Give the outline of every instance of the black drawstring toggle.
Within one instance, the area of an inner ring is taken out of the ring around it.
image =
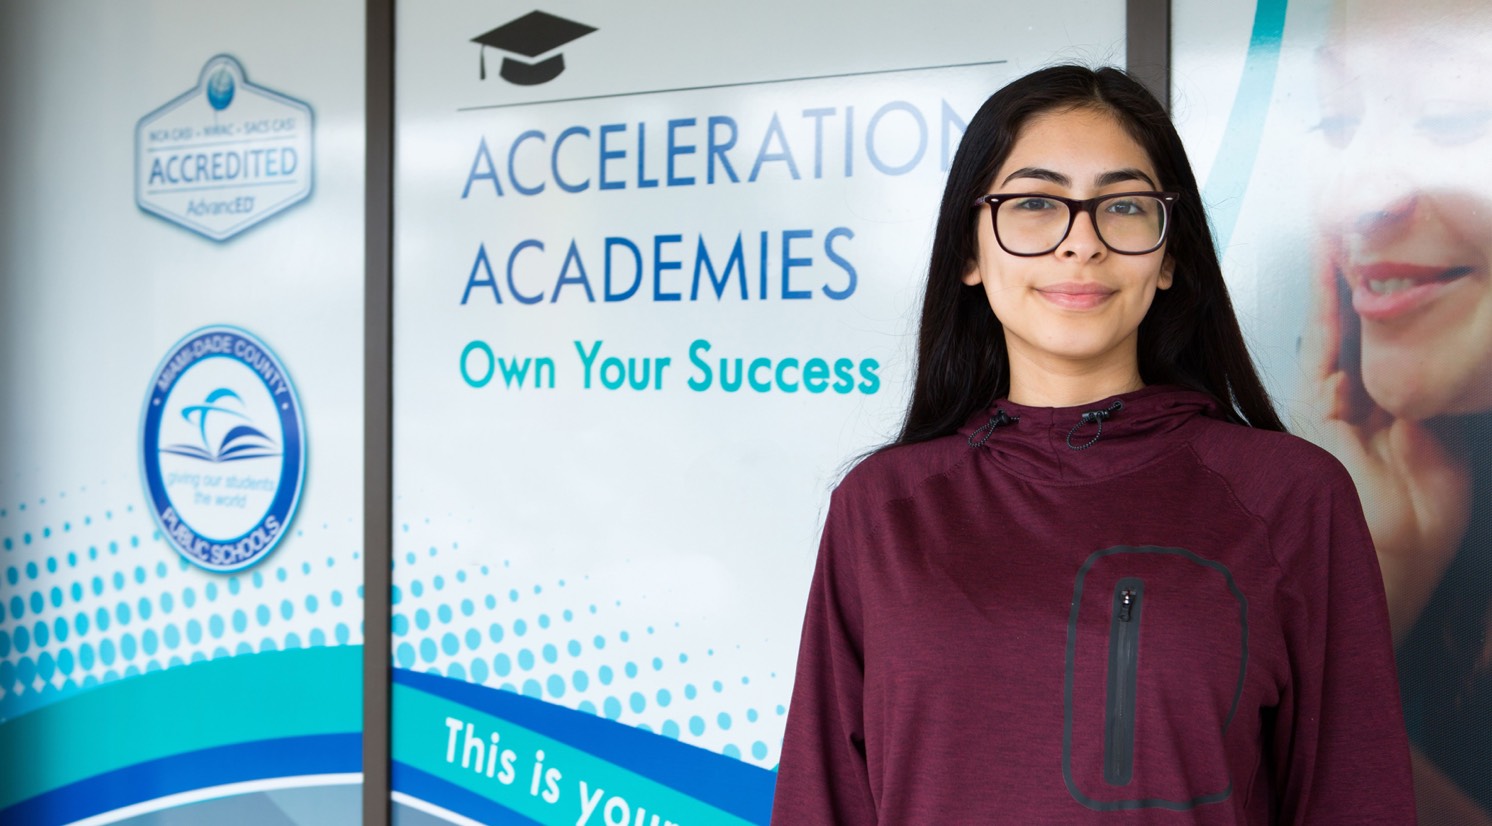
[[[1019,420],[1019,417],[1012,417],[1002,409],[997,409],[989,421],[971,434],[968,439],[968,444],[972,447],[982,447],[996,428],[1010,424]]]
[[[1123,403],[1117,400],[1107,408],[1087,411],[1081,414],[1080,421],[1074,425],[1067,435],[1066,441],[1069,448],[1076,450],[1086,449],[1098,441],[1102,434],[1103,422],[1110,418],[1113,413],[1122,409]],[[1084,424],[1097,424],[1097,430],[1092,438],[1087,442],[1081,445],[1075,445],[1072,438]]]

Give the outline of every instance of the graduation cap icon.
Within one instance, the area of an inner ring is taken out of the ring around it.
[[[491,47],[530,58],[536,58],[596,30],[596,28],[540,11],[534,11],[471,39],[482,46],[480,62],[480,77],[485,80],[485,49]],[[552,80],[564,71],[565,66],[562,53],[543,60],[532,62],[504,56],[499,73],[502,78],[517,85],[538,85]]]

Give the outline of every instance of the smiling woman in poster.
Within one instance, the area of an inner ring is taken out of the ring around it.
[[[1482,2],[1438,0],[1410,5],[1392,2],[1342,3],[1334,10],[1331,32],[1317,59],[1329,182],[1319,194],[1324,263],[1318,274],[1316,315],[1303,354],[1317,386],[1307,394],[1323,442],[1350,470],[1360,490],[1382,568],[1398,656],[1406,717],[1414,748],[1415,779],[1422,823],[1492,824],[1492,505],[1492,154],[1492,91],[1487,78],[1492,9]]]
[[[920,327],[916,382],[899,440],[862,461],[834,492],[812,585],[775,798],[775,824],[1406,824],[1415,818],[1382,583],[1351,478],[1325,451],[1283,433],[1245,350],[1225,289],[1192,172],[1175,131],[1156,99],[1119,70],[1055,67],[1020,78],[991,97],[971,120],[949,174],[937,226]]]

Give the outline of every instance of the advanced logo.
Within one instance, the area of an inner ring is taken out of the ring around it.
[[[474,38],[470,42],[480,43],[482,47],[479,59],[479,78],[486,80],[485,52],[488,46],[530,58],[537,58],[598,29],[593,27],[540,11],[534,11]],[[543,60],[533,62],[504,57],[498,75],[515,85],[536,85],[552,81],[564,71],[565,65],[562,53],[557,53]]]
[[[142,473],[149,507],[169,543],[189,560],[208,570],[223,572],[241,569],[262,560],[282,538],[296,509],[304,477],[306,452],[301,408],[287,371],[266,345],[242,329],[216,325],[195,331],[172,347],[155,372],[142,416]]]
[[[310,197],[313,184],[313,113],[308,104],[249,82],[241,64],[232,56],[220,55],[209,60],[200,73],[197,86],[145,116],[137,123],[135,141],[135,195],[140,209],[217,241],[224,241]]]

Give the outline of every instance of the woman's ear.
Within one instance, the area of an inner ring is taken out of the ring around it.
[[[1169,289],[1172,285],[1174,278],[1175,259],[1171,254],[1167,253],[1164,257],[1157,284],[1158,289]]]
[[[965,270],[961,278],[962,282],[966,285],[973,286],[979,285],[982,281],[982,277],[976,260],[971,259],[966,262]]]

